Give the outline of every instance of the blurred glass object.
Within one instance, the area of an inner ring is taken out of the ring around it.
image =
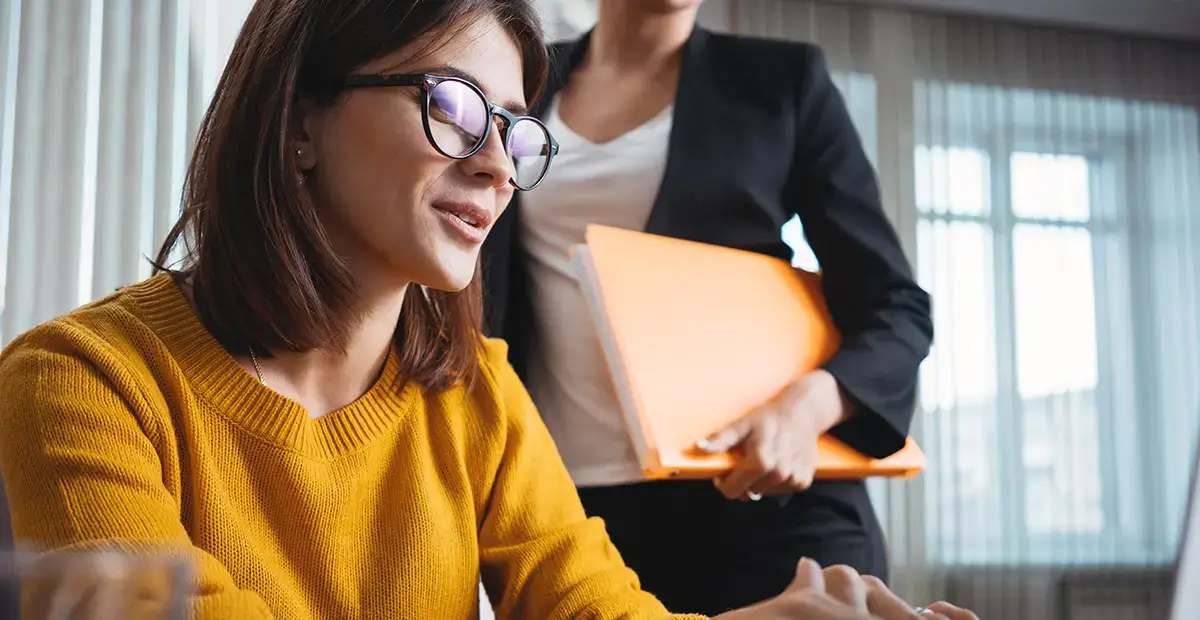
[[[187,555],[155,552],[125,552],[112,549],[90,551],[75,551],[44,554],[28,551],[6,552],[0,559],[0,578],[12,585],[10,591],[20,591],[22,617],[50,620],[84,619],[92,620],[182,620],[190,616],[189,602],[194,586],[194,567]]]

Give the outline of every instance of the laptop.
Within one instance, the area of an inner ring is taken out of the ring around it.
[[[1200,433],[1196,445],[1188,499],[1175,567],[1171,620],[1193,620],[1200,619]]]

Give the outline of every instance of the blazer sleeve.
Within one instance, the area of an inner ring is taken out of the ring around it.
[[[784,201],[800,218],[807,239],[821,267],[824,292],[833,319],[842,334],[842,347],[825,366],[855,403],[855,415],[829,432],[870,457],[883,458],[903,448],[915,408],[919,367],[929,351],[933,335],[929,296],[915,281],[897,235],[883,211],[877,179],[841,95],[831,79],[823,53],[816,47],[804,46],[796,97],[795,128],[797,133],[795,155]]]

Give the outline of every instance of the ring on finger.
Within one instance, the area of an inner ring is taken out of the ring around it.
[[[764,477],[763,473],[755,476],[752,480],[749,480],[745,488],[746,489],[744,494],[745,498],[756,502],[761,500],[765,493],[753,491],[754,489],[763,479]]]
[[[922,606],[918,606],[914,608],[914,612],[919,616],[925,617],[926,616],[934,616],[937,614],[934,611]]]

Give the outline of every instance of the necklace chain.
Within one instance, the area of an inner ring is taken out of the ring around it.
[[[267,382],[266,382],[262,372],[258,358],[252,346],[247,348],[258,379],[263,386],[267,386]]]

